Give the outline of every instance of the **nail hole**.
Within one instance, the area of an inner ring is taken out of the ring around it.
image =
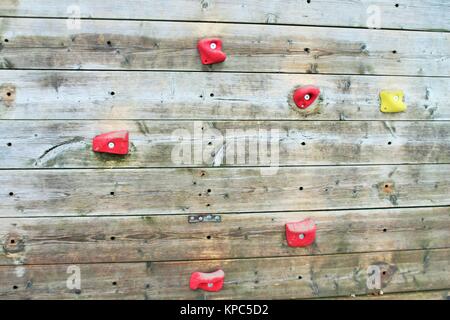
[[[116,280],[115,282],[114,280],[112,283],[113,286],[116,286],[117,284]]]
[[[306,53],[310,53],[310,48],[304,48],[304,50]]]
[[[10,242],[11,244],[15,244],[15,240],[13,239],[11,239]]]
[[[389,140],[388,145],[391,145],[393,143],[390,141]]]
[[[299,190],[302,191],[303,189],[303,187],[299,187]]]
[[[108,46],[111,46],[112,45],[111,41],[108,40],[107,43]]]
[[[310,2],[311,4],[311,0],[307,0],[308,5]]]
[[[9,98],[11,96],[11,92],[7,92],[6,94]]]
[[[199,192],[198,196],[202,196],[201,192],[200,194]]]
[[[396,5],[394,6],[398,8],[399,6],[399,4],[394,4]]]
[[[385,275],[386,275],[386,271],[383,271],[382,274]]]
[[[198,96],[201,98],[203,98],[203,95]]]
[[[116,238],[113,236],[110,237],[111,240],[115,240]]]
[[[10,143],[9,141],[7,144],[8,147],[11,147],[12,145],[11,141]]]
[[[298,279],[301,280],[302,278],[302,276],[298,276]]]
[[[301,145],[305,146],[306,144],[306,142],[302,142]]]
[[[115,195],[115,192],[111,191],[113,192],[110,192],[110,195],[113,196]]]
[[[13,192],[9,192],[9,196],[14,196],[14,193]]]
[[[397,50],[393,50],[392,52],[393,54],[397,54]]]
[[[209,143],[208,141],[208,145],[212,145],[212,144],[211,140]]]
[[[9,42],[9,40],[8,39],[4,39],[4,42]]]
[[[387,184],[386,183],[385,188],[388,188],[390,186]]]
[[[214,93],[212,93],[211,92],[210,97],[214,97]]]
[[[113,92],[112,90],[110,93],[111,96],[114,96],[115,94],[114,90]]]
[[[211,191],[211,189],[208,189],[207,192],[210,193]]]
[[[210,204],[206,204],[206,207],[210,207]]]
[[[384,227],[383,232],[387,232],[387,229],[385,228]]]
[[[18,286],[14,285],[13,288],[14,290],[18,289]]]
[[[206,237],[209,241],[211,238],[211,236],[209,235]]]

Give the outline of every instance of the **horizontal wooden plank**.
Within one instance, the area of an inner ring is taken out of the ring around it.
[[[3,242],[0,251],[0,265],[117,262],[124,261],[131,262],[241,258],[312,255],[380,251],[445,248],[450,246],[450,207],[428,208],[308,212],[291,212],[252,214],[230,214],[221,216],[221,222],[188,223],[188,215],[166,216],[59,218],[0,218],[0,238]],[[306,218],[312,218],[317,226],[317,235],[314,245],[306,248],[288,248],[285,238],[285,223],[299,221]]]
[[[87,215],[205,213],[252,212],[341,209],[429,206],[441,206],[450,205],[448,194],[450,193],[450,165],[434,165],[364,166],[289,167],[279,168],[211,168],[147,169],[108,169],[84,170],[80,169],[20,170],[3,170],[0,176],[0,216]]]
[[[269,166],[277,163],[281,166],[292,165],[376,164],[423,163],[450,163],[450,122],[442,121],[427,122],[389,121],[346,121],[334,122],[330,121],[236,122],[144,121],[65,121],[0,121],[0,168],[31,168],[48,167],[52,168],[165,167],[241,166]],[[131,150],[127,156],[119,157],[92,152],[92,138],[98,134],[111,131],[125,129],[130,131]],[[265,145],[267,150],[261,149]]]
[[[66,19],[31,19],[1,18],[0,26],[3,41],[0,53],[0,67],[10,69],[76,69],[157,70],[259,72],[321,73],[432,76],[450,76],[450,33],[408,32],[406,37],[404,31],[353,29],[317,27],[208,23],[129,21],[103,20],[84,20],[81,29],[75,30],[68,28]],[[212,36],[222,38],[228,58],[224,63],[204,67],[200,62],[196,46],[199,39]]]
[[[107,72],[86,71],[82,72],[58,71],[36,71],[0,70],[0,119],[173,119],[246,120],[430,120],[450,120],[450,78],[410,77],[381,76],[375,77],[365,76],[302,75],[294,74],[254,74],[207,72],[129,72],[123,71]],[[298,85],[317,85],[321,90],[321,96],[312,110],[301,114],[292,102],[292,92]],[[379,94],[381,90],[403,90],[408,110],[402,113],[388,114],[380,112]]]
[[[447,289],[449,285],[449,249],[334,255],[287,258],[251,259],[205,261],[95,264],[78,265],[81,278],[81,289],[67,289],[67,280],[72,275],[68,265],[0,266],[0,298],[5,299],[119,299],[284,299],[341,296],[349,296],[353,294],[367,294],[376,290],[367,288],[368,266],[378,266],[381,272],[381,286],[384,293]],[[189,278],[192,272],[199,271],[209,272],[221,267],[226,274],[224,287],[221,292],[211,293],[189,290]]]
[[[53,17],[70,17],[120,19],[144,19],[236,22],[282,24],[317,25],[363,27],[375,27],[401,29],[450,30],[449,18],[445,15],[450,11],[449,3],[444,0],[400,0],[395,2],[384,0],[366,0],[360,1],[342,0],[338,2],[329,0],[315,1],[308,1],[286,0],[282,2],[276,2],[269,0],[248,0],[244,2],[219,0],[211,1],[175,0],[168,1],[160,0],[136,0],[125,3],[119,1],[107,2],[99,0],[83,0],[73,1],[49,0],[37,3],[31,0],[3,0],[0,4],[1,16]],[[375,24],[379,20],[379,25]]]

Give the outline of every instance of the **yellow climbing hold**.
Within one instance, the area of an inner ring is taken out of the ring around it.
[[[381,91],[380,95],[381,101],[381,109],[380,107],[381,112],[388,113],[404,112],[407,108],[406,104],[403,101],[404,95],[403,91]]]

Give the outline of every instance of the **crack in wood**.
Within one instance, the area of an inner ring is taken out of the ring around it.
[[[41,166],[43,165],[51,159],[53,159],[58,156],[62,153],[69,149],[76,147],[78,148],[80,147],[84,147],[86,144],[83,137],[75,137],[73,138],[62,142],[46,150],[38,157],[34,163],[34,166]]]

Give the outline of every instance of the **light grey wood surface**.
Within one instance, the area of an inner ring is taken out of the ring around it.
[[[273,299],[290,299],[337,296],[345,296],[367,294],[379,291],[367,289],[368,266],[378,266],[381,273],[381,284],[383,293],[408,292],[422,290],[438,290],[448,288],[450,284],[448,280],[450,249],[438,249],[436,250],[422,250],[332,255],[299,257],[168,262],[93,264],[79,264],[81,279],[81,289],[67,289],[67,280],[72,274],[67,272],[69,265],[0,266],[0,298],[5,299],[31,298],[38,299],[157,299],[263,299],[269,296]],[[214,271],[221,267],[225,273],[225,282],[222,291],[216,292],[193,291],[189,289],[189,279],[192,272],[200,271],[207,272]]]
[[[30,0],[1,0],[0,9],[2,16],[51,17],[120,19],[181,20],[195,21],[261,23],[273,24],[316,25],[351,27],[375,27],[399,29],[410,29],[433,30],[439,31],[450,30],[450,24],[447,14],[450,9],[449,3],[445,0],[399,0],[394,2],[386,0],[366,0],[358,1],[346,0],[334,1],[330,0],[310,1],[286,0],[282,2],[267,0],[252,0],[240,1],[218,0],[173,0],[167,1],[161,0],[113,1],[107,2],[100,0],[47,0],[43,2],[38,2]]]
[[[333,299],[448,299],[450,255],[450,132],[450,37],[449,2],[445,0],[306,1],[156,0],[117,1],[83,0],[1,0],[0,5],[0,299]],[[279,157],[270,163],[251,159],[228,161],[225,152],[230,146],[218,139],[232,129],[239,145],[256,146],[257,134],[251,130],[279,129]],[[90,146],[94,135],[120,129],[130,130],[130,154],[124,157],[93,153]],[[317,237],[312,247],[290,249],[285,242],[285,223],[309,218],[317,222]],[[226,273],[224,289],[219,293],[189,290],[189,277],[193,271],[210,272],[222,268]],[[199,38],[221,37],[228,59],[222,64],[202,66],[196,47]],[[379,93],[383,90],[403,90],[407,111],[393,114],[380,113]],[[293,89],[307,85],[319,86],[322,94],[314,106],[302,112],[292,104]],[[367,288],[368,266],[381,267],[382,291]],[[81,289],[68,289],[69,266],[81,268]],[[173,159],[180,142],[193,148],[189,163]],[[189,215],[220,215],[221,223],[188,223]],[[203,146],[204,158],[192,157],[199,146]],[[196,128],[205,139],[194,136]]]
[[[0,18],[0,32],[4,40],[0,54],[0,68],[11,69],[69,69],[76,70],[87,69],[110,70],[161,70],[251,72],[351,74],[428,76],[450,76],[450,33],[405,31],[312,27],[239,24],[104,20],[84,20],[81,29],[68,29],[66,19],[36,19]],[[196,43],[204,37],[220,37],[224,43],[223,47],[228,56],[224,63],[204,67],[200,62]]]
[[[97,72],[0,70],[0,119],[41,119],[71,119],[75,120],[120,119],[180,119],[225,120],[450,120],[450,78],[380,76],[320,75],[201,72],[139,72],[107,71]],[[402,90],[405,95],[405,102],[408,108],[406,112],[391,114],[381,113],[379,96],[381,90]],[[303,112],[298,112],[298,108],[293,106],[292,93],[297,86],[313,85],[321,89],[321,95],[314,105]]]
[[[316,212],[267,212],[248,214],[219,214],[221,222],[188,223],[189,215],[157,216],[113,217],[6,218],[1,219],[0,230],[0,265],[83,263],[103,263],[125,261],[131,262],[247,258],[320,255],[394,250],[408,250],[446,248],[450,246],[450,207],[426,208],[328,211]],[[285,223],[300,221],[307,218],[312,218],[317,226],[316,242],[310,247],[288,248],[285,235]]]
[[[132,168],[155,167],[211,167],[256,166],[382,164],[450,163],[450,121],[338,121],[262,121],[258,122],[250,121],[217,122],[207,121],[69,121],[65,120],[51,121],[20,121],[0,121],[0,168],[99,168],[122,167]],[[130,151],[128,155],[122,156],[94,153],[92,149],[92,139],[97,135],[115,130],[128,130],[130,134]]]
[[[0,215],[6,217],[77,215],[115,215],[252,212],[341,209],[404,207],[423,206],[450,206],[450,165],[428,165],[348,166],[261,168],[231,168],[135,169],[88,170],[84,169],[18,170],[5,170],[0,177]]]

